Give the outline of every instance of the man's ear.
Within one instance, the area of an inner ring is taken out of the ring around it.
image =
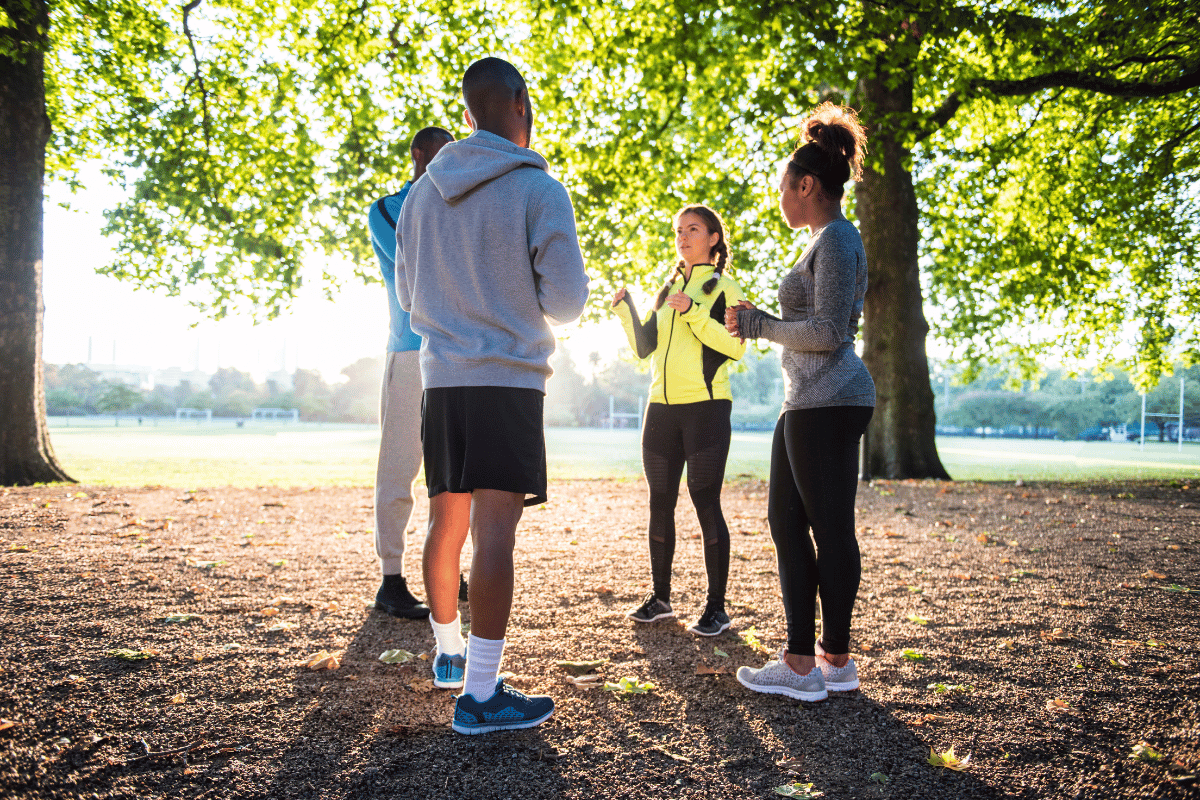
[[[477,130],[476,124],[472,117],[469,108],[464,108],[463,114],[463,118],[466,125],[473,131]]]
[[[514,108],[518,116],[523,118],[528,114],[529,108],[529,100],[526,87],[517,90],[514,96]]]

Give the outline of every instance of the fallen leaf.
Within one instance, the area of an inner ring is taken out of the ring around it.
[[[184,562],[189,566],[201,569],[209,569],[226,565],[230,562],[224,561],[194,561],[189,559]]]
[[[1070,711],[1071,707],[1069,701],[1061,698],[1047,700],[1046,707],[1049,711],[1061,712]]]
[[[885,784],[889,782],[890,778],[886,774],[877,771],[871,774],[869,778],[872,782],[880,784]]]
[[[164,618],[164,621],[170,623],[185,623],[200,620],[202,619],[201,615],[188,613],[172,614]]]
[[[779,795],[806,799],[823,797],[824,793],[815,789],[813,783],[799,783],[797,782],[775,787],[774,792]]]
[[[182,704],[186,701],[186,695],[181,692],[169,698],[167,702],[169,704],[175,705]]]
[[[136,661],[148,659],[158,655],[158,651],[147,648],[145,649],[137,650],[126,648],[117,648],[106,651],[106,655],[114,657],[126,661]]]
[[[928,625],[929,621],[928,619],[923,617],[916,614],[910,614],[905,618],[909,621],[919,625],[924,626]]]
[[[279,632],[293,629],[297,627],[297,623],[289,621],[280,621],[266,628],[266,632]]]
[[[400,649],[389,649],[380,654],[377,660],[390,664],[404,664],[413,658],[414,654],[406,650]]]
[[[912,648],[904,648],[901,653],[901,657],[905,660],[912,662],[919,662],[927,660],[927,657],[923,654]]]
[[[589,661],[556,661],[555,665],[561,667],[572,674],[577,676],[591,672],[606,663],[608,659],[598,659]]]
[[[729,658],[728,653],[714,646],[713,651],[716,656],[723,658]]]
[[[322,650],[315,654],[306,662],[306,666],[310,669],[315,670],[320,670],[324,669],[331,670],[339,669],[340,663],[338,656],[326,650]]]
[[[599,682],[601,676],[593,673],[579,676],[570,676],[566,678],[566,682],[578,688],[585,689],[597,688],[601,685]]]
[[[1149,569],[1139,576],[1147,579],[1162,580],[1167,577],[1164,573],[1157,572],[1152,569]]]
[[[719,674],[718,670],[710,666],[704,662],[697,662],[695,669],[695,675],[714,675]]]
[[[408,685],[412,690],[421,693],[427,693],[431,691],[435,688],[432,678],[414,678]]]
[[[649,748],[649,750],[657,752],[667,756],[673,760],[686,763],[692,763],[691,759],[681,755],[672,752],[662,745],[655,745]]]
[[[1163,754],[1147,743],[1143,742],[1132,748],[1130,755],[1131,758],[1142,761],[1152,763],[1160,761],[1164,758]]]
[[[269,606],[264,608],[259,613],[264,616],[274,616],[279,614],[280,612],[279,608],[273,606]]]
[[[942,767],[957,771],[961,771],[968,768],[971,757],[969,754],[965,759],[960,759],[956,756],[954,746],[941,753],[936,752],[931,746],[927,763],[936,767]]]
[[[22,724],[13,720],[5,719],[0,719],[0,731],[7,730],[20,724]]]
[[[656,688],[654,683],[648,681],[643,682],[634,677],[627,676],[621,678],[617,683],[607,682],[602,686],[604,690],[617,693],[618,697],[626,697],[630,695],[647,693]]]

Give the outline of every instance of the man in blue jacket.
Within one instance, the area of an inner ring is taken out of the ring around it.
[[[513,595],[515,531],[525,506],[545,502],[547,482],[542,402],[556,340],[549,326],[578,319],[589,292],[570,197],[561,183],[549,175],[546,159],[530,149],[533,109],[524,80],[511,63],[486,57],[467,68],[462,86],[471,137],[446,145],[413,188],[397,226],[397,287],[402,307],[410,310],[413,330],[422,337],[420,366],[424,385],[423,450],[431,516],[422,562],[438,653],[433,666],[435,686],[464,688],[457,700],[452,728],[469,734],[539,725],[554,712],[551,697],[523,695],[498,678]],[[471,629],[467,642],[462,640],[456,600],[459,558],[469,530],[473,544],[469,591]]]
[[[455,138],[447,131],[438,127],[425,127],[413,137],[410,147],[414,176],[396,193],[379,199],[369,208],[368,221],[372,245],[378,258],[387,290],[390,326],[381,397],[380,417],[382,430],[375,489],[375,542],[382,569],[382,584],[376,596],[376,608],[398,617],[417,619],[427,617],[430,609],[409,592],[403,573],[406,532],[413,508],[413,484],[422,463],[421,441],[421,410],[422,386],[419,362],[420,338],[409,326],[409,314],[400,307],[395,288],[395,231],[402,207],[411,187],[424,174],[429,163],[443,146]]]

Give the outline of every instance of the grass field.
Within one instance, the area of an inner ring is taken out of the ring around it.
[[[372,485],[379,440],[376,426],[312,423],[268,425],[247,423],[243,429],[224,419],[208,424],[123,420],[118,428],[111,418],[73,419],[51,418],[52,446],[70,474],[83,483],[131,486],[162,485],[186,488],[202,486],[251,486]],[[1175,444],[1146,443],[1144,451],[1135,443],[991,439],[940,437],[937,444],[944,464],[956,480],[1060,480],[1200,477],[1200,443],[1185,443],[1180,453]],[[546,430],[551,478],[637,478],[641,473],[638,431],[553,428]],[[771,433],[734,433],[726,476],[767,477]]]

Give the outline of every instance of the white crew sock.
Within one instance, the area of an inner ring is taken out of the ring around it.
[[[461,655],[466,652],[466,645],[462,637],[461,622],[460,615],[456,614],[454,620],[448,623],[437,623],[431,614],[429,618],[435,637],[438,654]]]
[[[501,660],[505,643],[505,639],[495,640],[483,639],[469,633],[468,642],[467,659],[463,692],[472,695],[478,702],[485,702],[495,694]]]

